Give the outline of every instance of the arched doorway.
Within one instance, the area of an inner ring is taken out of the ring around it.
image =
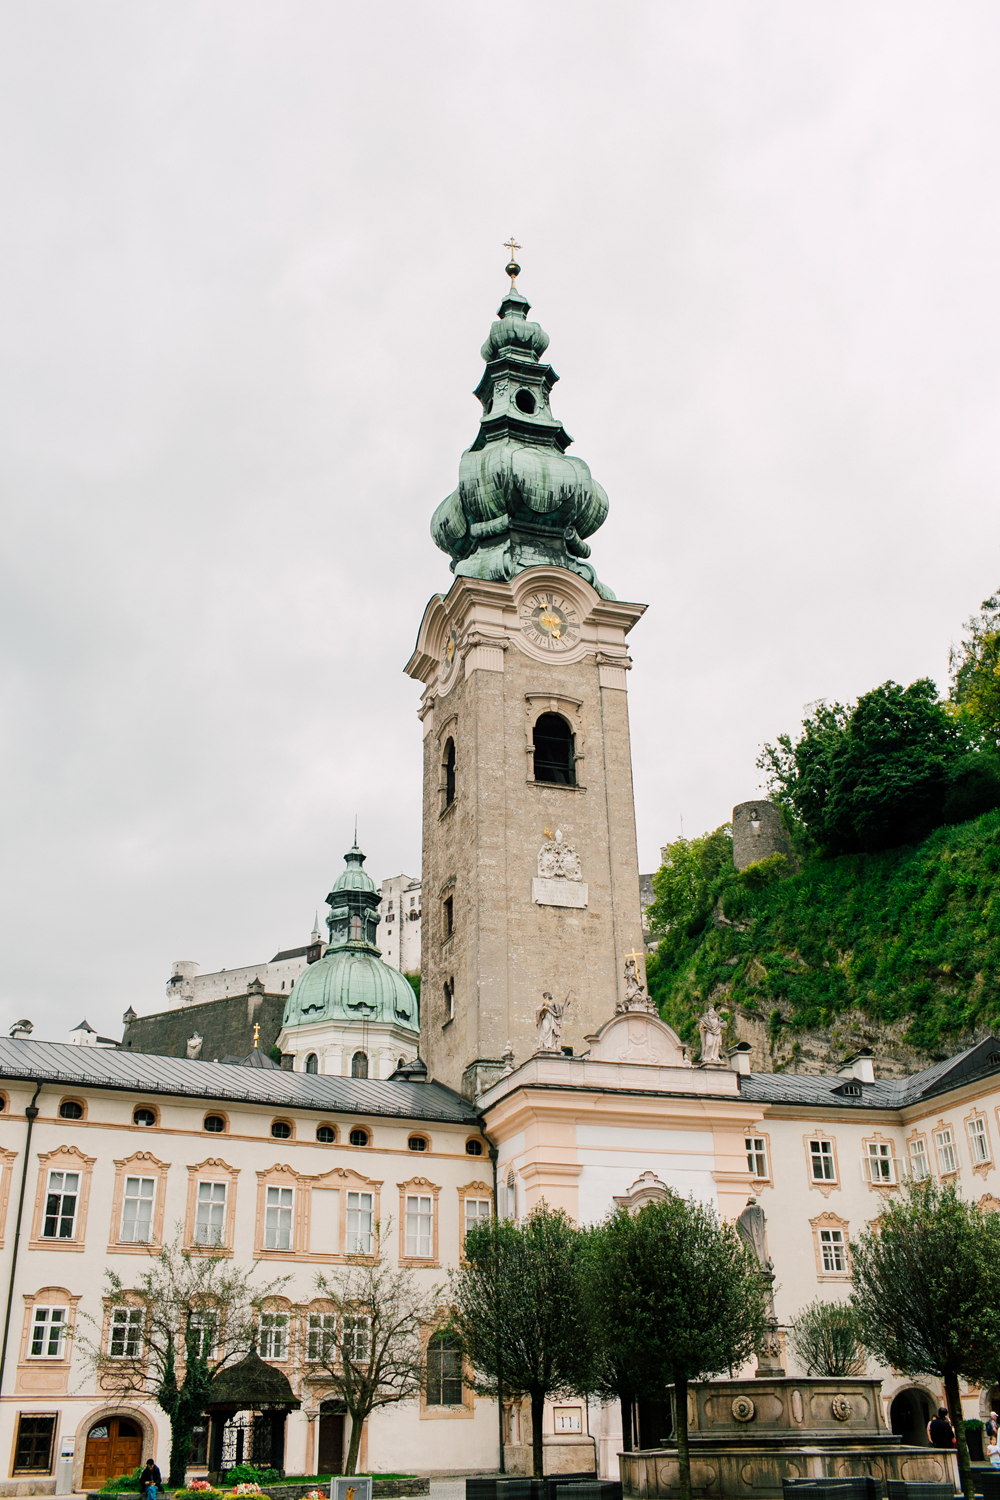
[[[934,1406],[930,1394],[920,1388],[912,1387],[898,1392],[891,1402],[889,1413],[891,1431],[900,1437],[906,1446],[930,1446],[926,1428],[934,1412]]]
[[[142,1428],[134,1417],[106,1416],[91,1425],[87,1435],[83,1471],[83,1487],[90,1489],[101,1489],[107,1480],[130,1474],[142,1463]]]

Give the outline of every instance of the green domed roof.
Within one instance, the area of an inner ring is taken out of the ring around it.
[[[347,867],[333,884],[331,896],[339,892],[356,891],[376,892],[375,882],[362,867],[365,857],[356,843],[344,857]],[[331,897],[327,897],[328,905]]]
[[[420,1035],[416,993],[403,975],[386,964],[370,949],[351,946],[330,950],[299,977],[286,1003],[283,1024],[285,1028],[324,1021],[384,1022],[412,1030],[415,1038]]]
[[[295,982],[286,1004],[283,1020],[285,1028],[325,1021],[385,1023],[403,1027],[419,1035],[419,1015],[416,994],[404,975],[382,962],[375,938],[380,918],[377,909],[381,899],[373,880],[363,869],[364,855],[355,843],[345,856],[346,868],[335,882],[326,900],[331,909],[326,921],[331,941],[323,957],[307,967]]]

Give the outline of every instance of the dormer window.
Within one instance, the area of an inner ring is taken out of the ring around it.
[[[842,1096],[859,1098],[863,1096],[863,1089],[861,1084],[857,1082],[847,1082],[837,1088],[834,1092]]]

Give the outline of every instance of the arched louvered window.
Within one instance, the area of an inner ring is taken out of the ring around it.
[[[536,782],[549,782],[575,786],[574,736],[568,723],[560,714],[544,713],[538,719],[533,730],[534,756],[534,778]]]
[[[351,1074],[353,1078],[367,1079],[369,1075],[369,1062],[367,1054],[362,1051],[358,1051],[353,1055],[352,1062]]]

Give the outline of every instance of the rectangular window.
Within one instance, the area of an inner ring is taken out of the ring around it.
[[[433,1254],[433,1199],[428,1196],[408,1196],[406,1200],[406,1224],[405,1233],[406,1255],[412,1257],[431,1258]]]
[[[444,928],[444,935],[445,939],[449,938],[453,933],[454,929],[454,914],[453,897],[447,897],[443,904]]]
[[[43,1228],[43,1238],[74,1239],[79,1186],[79,1172],[50,1171]]]
[[[269,1360],[282,1360],[287,1356],[288,1342],[288,1314],[264,1312],[260,1315],[259,1338],[259,1352],[262,1359]]]
[[[335,1346],[336,1330],[336,1316],[332,1314],[308,1314],[308,1330],[307,1353],[309,1361],[329,1361]]]
[[[64,1307],[35,1307],[32,1322],[30,1349],[30,1358],[59,1359],[64,1358],[64,1342],[68,1318],[68,1309]]]
[[[881,1142],[869,1142],[867,1149],[867,1168],[870,1181],[874,1184],[887,1184],[896,1182],[895,1169],[895,1162],[891,1143]]]
[[[155,1178],[125,1177],[124,1202],[120,1238],[123,1243],[148,1243],[152,1237],[152,1217],[155,1193]]]
[[[810,1150],[812,1177],[814,1181],[836,1181],[836,1176],[833,1149],[833,1141],[817,1139],[810,1142]]]
[[[835,1273],[845,1272],[847,1268],[844,1235],[841,1229],[821,1229],[819,1234],[823,1268],[824,1272]]]
[[[188,1343],[192,1358],[209,1359],[213,1354],[216,1346],[218,1314],[210,1309],[191,1312],[188,1327]]]
[[[749,1170],[752,1176],[759,1179],[767,1179],[769,1174],[767,1161],[766,1142],[764,1138],[751,1136],[745,1138],[745,1145]]]
[[[427,1352],[427,1391],[426,1398],[428,1406],[461,1405],[463,1401],[462,1353],[458,1339],[444,1334],[438,1334],[429,1341]]]
[[[466,1198],[465,1202],[464,1225],[466,1234],[474,1225],[490,1221],[492,1206],[490,1199],[478,1199]]]
[[[357,1364],[366,1364],[369,1358],[371,1346],[370,1319],[367,1315],[345,1316],[342,1350],[344,1360]]]
[[[198,1182],[194,1241],[195,1245],[210,1246],[221,1246],[224,1241],[227,1184],[219,1182]]]
[[[968,1123],[968,1130],[972,1160],[974,1165],[980,1165],[990,1162],[991,1156],[985,1117],[975,1116]]]
[[[373,1224],[373,1197],[372,1193],[348,1192],[347,1199],[346,1253],[351,1254],[370,1254],[372,1250]]]
[[[918,1138],[910,1141],[908,1145],[911,1175],[915,1181],[925,1181],[930,1175],[927,1157],[926,1139]]]
[[[293,1188],[267,1187],[266,1192],[265,1219],[265,1248],[270,1249],[287,1250],[291,1248],[292,1238],[292,1222]]]
[[[109,1353],[112,1358],[138,1358],[142,1355],[143,1341],[144,1307],[116,1307],[112,1311],[109,1345]]]
[[[19,1415],[13,1470],[15,1474],[24,1472],[51,1473],[56,1416]]]
[[[939,1172],[942,1176],[957,1172],[957,1156],[951,1128],[946,1128],[935,1133]]]

